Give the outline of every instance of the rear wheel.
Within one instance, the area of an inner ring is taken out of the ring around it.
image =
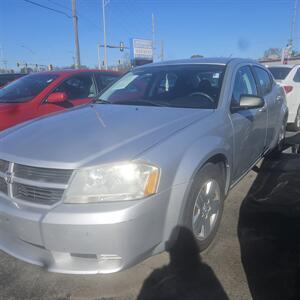
[[[288,130],[291,131],[299,131],[300,129],[300,108],[299,106],[297,113],[294,123],[288,124]]]
[[[213,240],[217,232],[222,216],[224,199],[224,181],[223,168],[222,164],[207,163],[198,173],[193,183],[186,207],[184,217],[184,223],[185,227],[189,228],[193,234],[201,251],[205,250]]]
[[[281,152],[283,150],[285,141],[286,131],[286,119],[285,119],[282,124],[280,130],[278,137],[278,144],[277,148],[278,148],[277,150]]]
[[[267,155],[270,159],[271,157],[275,158],[279,157],[284,149],[285,143],[286,130],[287,126],[286,124],[287,120],[287,118],[286,116],[283,122],[282,122],[278,136],[277,144],[276,147]]]

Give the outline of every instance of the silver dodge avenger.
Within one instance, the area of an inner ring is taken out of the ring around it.
[[[65,112],[25,123],[2,132],[0,136],[0,249],[22,260],[39,265],[53,272],[93,274],[117,272],[163,250],[172,243],[171,232],[178,225],[192,231],[201,251],[206,249],[214,238],[221,218],[225,198],[231,188],[267,153],[276,148],[280,148],[285,135],[285,127],[288,114],[284,92],[274,81],[268,70],[253,60],[231,59],[199,59],[183,60],[146,65],[130,71],[101,94],[94,103]]]

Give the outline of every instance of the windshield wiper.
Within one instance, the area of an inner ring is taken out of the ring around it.
[[[121,101],[113,102],[113,104],[117,104],[130,105],[143,106],[141,105],[153,106],[163,107],[167,106],[156,102],[154,102],[147,100],[123,100],[125,101]]]
[[[110,104],[112,103],[106,100],[104,100],[100,98],[94,98],[92,102],[95,103],[106,104]]]

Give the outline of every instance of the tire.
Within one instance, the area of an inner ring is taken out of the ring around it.
[[[205,250],[212,242],[217,232],[222,217],[224,202],[225,178],[222,164],[207,163],[200,170],[195,177],[190,191],[184,213],[183,225],[191,231],[194,236],[200,251]],[[205,193],[209,187],[209,194]]]
[[[280,131],[278,135],[278,138],[276,147],[269,153],[267,155],[268,158],[278,158],[285,149],[285,142],[286,130],[287,126],[286,124],[287,120],[287,116],[286,116],[283,121],[281,126]]]
[[[300,108],[299,106],[297,113],[294,123],[292,123],[288,124],[287,129],[290,131],[296,132],[300,130]]]
[[[278,152],[282,152],[284,149],[286,133],[286,129],[287,125],[286,126],[287,118],[286,116],[285,118],[280,129],[279,135],[278,136],[278,140],[276,149]]]

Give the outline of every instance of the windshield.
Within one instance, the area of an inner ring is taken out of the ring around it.
[[[28,101],[37,95],[52,82],[57,78],[57,75],[51,74],[35,74],[31,75],[28,75],[14,81],[1,89],[0,90],[0,102],[5,103],[19,103]]]
[[[284,80],[292,69],[293,68],[287,67],[271,67],[267,68],[269,69],[276,81],[277,80]]]
[[[140,105],[193,108],[212,109],[217,108],[225,66],[221,65],[206,65],[186,65],[170,66],[148,67],[134,70],[128,73],[100,95],[100,100],[109,102],[115,104]]]

